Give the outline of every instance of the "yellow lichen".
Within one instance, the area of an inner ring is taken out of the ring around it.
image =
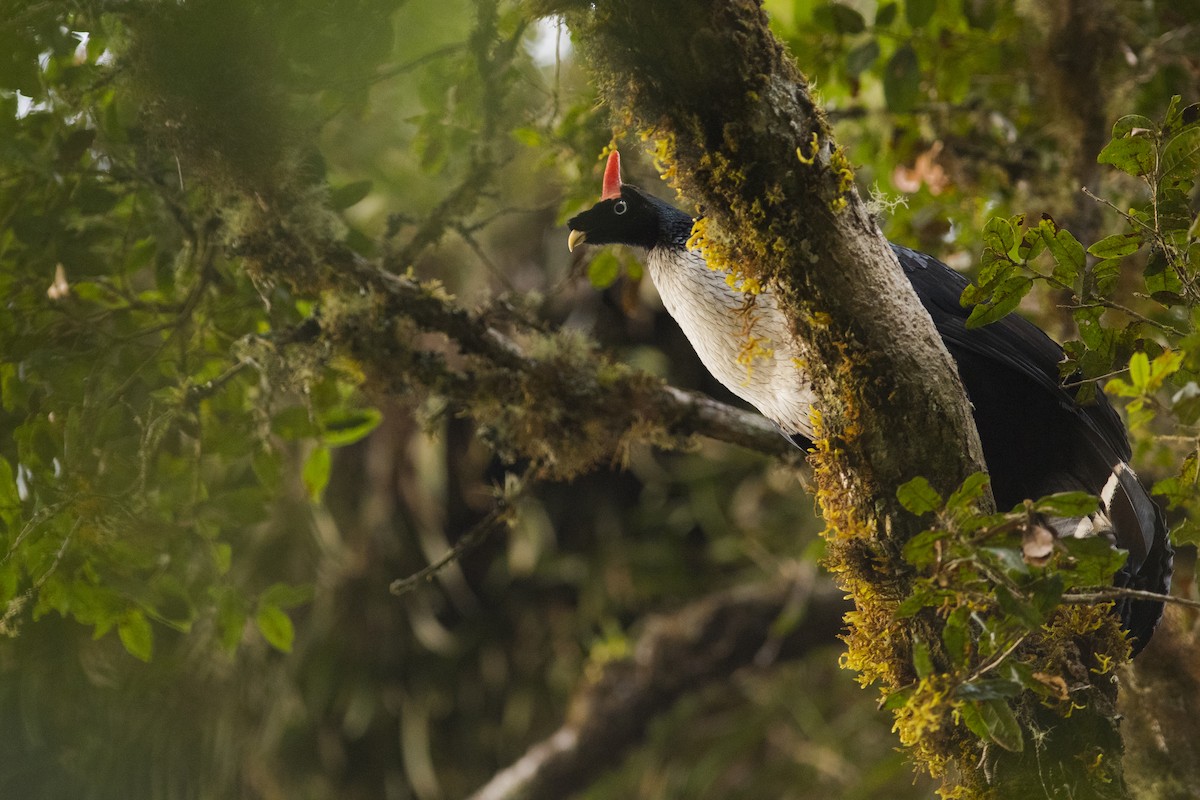
[[[746,384],[751,381],[753,365],[757,359],[769,359],[774,357],[774,349],[770,347],[771,339],[752,335],[742,341],[736,360],[738,364],[745,366],[746,370]]]
[[[673,133],[669,133],[665,136],[656,138],[654,142],[653,164],[663,180],[668,180],[675,177],[675,139]]]
[[[707,218],[701,217],[694,220],[690,235],[684,246],[689,250],[698,250],[703,251],[706,241]]]
[[[838,181],[835,191],[835,196],[830,203],[830,209],[835,213],[844,209],[848,204],[847,197],[854,187],[854,173],[844,148],[838,146],[830,155],[830,166],[834,171]]]
[[[814,131],[812,134],[810,142],[811,151],[811,155],[806,156],[801,147],[796,147],[796,154],[799,161],[805,165],[814,165],[820,147],[818,134]]]

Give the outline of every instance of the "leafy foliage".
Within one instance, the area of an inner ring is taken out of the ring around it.
[[[1084,516],[1095,511],[1099,501],[1086,493],[1062,493],[1027,502],[1007,512],[980,514],[977,506],[989,482],[983,473],[973,475],[944,502],[922,477],[900,486],[897,497],[912,514],[933,515],[932,526],[906,542],[902,556],[917,572],[910,592],[894,611],[899,619],[937,618],[936,642],[914,636],[912,648],[912,683],[891,690],[884,703],[896,716],[903,742],[917,746],[933,769],[954,750],[963,726],[983,741],[1017,753],[1025,747],[1023,728],[1017,717],[1020,698],[1053,707],[1069,708],[1075,693],[1088,691],[1086,684],[1069,686],[1051,667],[1055,656],[1040,644],[1056,616],[1063,615],[1063,594],[1073,589],[1109,586],[1126,557],[1101,538],[1058,538],[1050,528],[1051,520]]]

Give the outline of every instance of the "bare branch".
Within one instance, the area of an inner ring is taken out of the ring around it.
[[[579,686],[572,707],[579,710],[551,736],[531,747],[522,757],[496,775],[469,800],[561,800],[583,789],[600,774],[618,765],[626,753],[641,741],[651,720],[685,695],[751,664],[761,664],[766,653],[770,660],[801,657],[816,648],[834,643],[850,605],[831,584],[808,575],[790,581],[745,587],[713,595],[676,612],[650,618],[630,658],[607,663],[598,679]],[[776,623],[783,617],[799,619],[784,635],[775,634]]]

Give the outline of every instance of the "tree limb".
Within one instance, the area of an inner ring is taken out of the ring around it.
[[[626,753],[641,741],[650,722],[682,697],[707,684],[725,679],[742,667],[783,658],[795,658],[832,643],[843,628],[842,616],[850,607],[840,592],[827,582],[806,575],[793,581],[738,588],[711,596],[671,614],[658,615],[649,619],[629,658],[608,662],[596,680],[578,687],[569,720],[546,739],[530,747],[524,755],[472,795],[471,800],[561,800],[585,788],[595,777],[618,765]],[[780,618],[799,617],[783,635],[775,632]]]
[[[323,307],[319,318],[294,343],[303,346],[329,346],[356,358],[375,390],[394,393],[435,392],[492,429],[497,449],[512,456],[539,459],[547,468],[547,477],[567,477],[618,457],[634,434],[664,447],[681,447],[695,434],[742,446],[799,465],[804,455],[759,414],[728,406],[699,393],[665,385],[660,379],[615,362],[589,344],[567,333],[545,333],[513,321],[510,314],[468,311],[436,286],[385,271],[379,265],[328,241],[315,253],[310,243],[293,239],[286,230],[270,225],[248,231],[236,247],[260,277],[289,284],[299,293],[312,297],[328,286],[339,299]]]

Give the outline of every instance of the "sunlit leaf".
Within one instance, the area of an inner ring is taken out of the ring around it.
[[[376,409],[370,408],[361,409],[339,409],[324,415],[321,420],[321,439],[328,447],[341,447],[355,442],[365,437],[379,425],[382,420],[382,413]]]
[[[330,448],[324,445],[320,445],[313,448],[305,462],[302,472],[302,479],[309,498],[315,502],[319,501],[331,476],[332,464],[332,458]]]
[[[255,626],[270,645],[281,652],[290,652],[292,648],[295,634],[292,620],[282,609],[275,605],[267,603],[259,606],[254,618]]]
[[[149,622],[139,609],[128,613],[118,624],[118,636],[126,651],[142,661],[148,661],[152,658],[153,646],[153,631]]]

